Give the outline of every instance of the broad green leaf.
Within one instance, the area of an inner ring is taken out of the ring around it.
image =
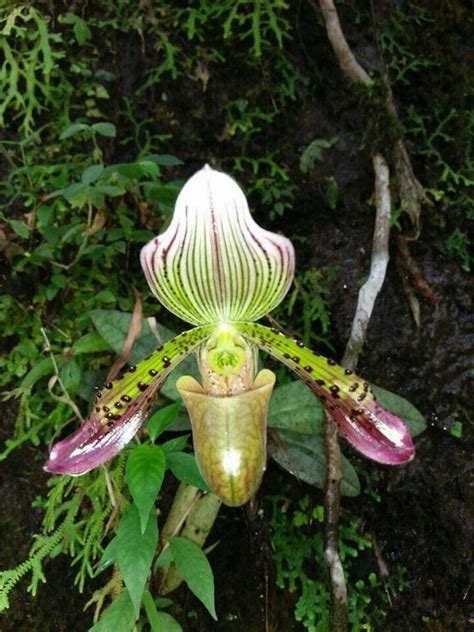
[[[145,591],[143,598],[143,602],[148,620],[151,626],[152,632],[182,632],[182,628],[176,620],[169,614],[158,610],[152,597],[149,591]]]
[[[83,399],[89,404],[94,398],[97,392],[96,388],[98,384],[104,383],[107,372],[105,371],[99,371],[87,370],[83,372],[80,383],[77,389],[76,394]]]
[[[16,220],[9,220],[9,223],[13,231],[19,236],[25,239],[28,239],[30,235],[30,231],[27,225],[23,222]]]
[[[116,561],[118,553],[119,540],[118,540],[116,535],[108,544],[104,550],[102,555],[98,563],[94,576],[95,577],[112,565]]]
[[[131,494],[140,514],[141,532],[144,533],[147,525],[151,510],[161,488],[166,467],[166,460],[165,455],[161,447],[143,444],[134,448],[128,456],[126,467],[126,480]]]
[[[82,131],[91,129],[89,125],[81,123],[75,123],[70,125],[62,132],[60,136],[60,141],[71,137]]]
[[[90,188],[83,183],[74,183],[61,191],[61,193],[66,200],[73,206],[79,208],[85,205],[90,199]]]
[[[189,415],[186,410],[180,409],[180,410],[174,422],[169,428],[170,432],[174,432],[191,431],[191,425]]]
[[[116,128],[113,124],[106,122],[99,122],[92,125],[92,130],[102,136],[107,137],[116,137]]]
[[[104,168],[102,164],[96,164],[98,165],[93,165],[86,168],[83,172],[81,178],[82,183],[88,185],[96,181],[102,175]]]
[[[176,402],[160,409],[153,414],[150,418],[147,425],[148,430],[151,440],[155,441],[158,436],[169,426],[174,422],[181,407],[181,402]]]
[[[182,435],[167,441],[160,445],[165,453],[172,452],[182,452],[187,446],[189,438],[189,435]]]
[[[72,359],[65,364],[60,370],[60,375],[61,379],[64,384],[65,388],[73,393],[75,393],[79,385],[81,378],[81,368],[75,359]]]
[[[108,304],[117,302],[116,301],[116,296],[109,290],[102,290],[95,295],[95,298],[96,302],[108,303]]]
[[[166,455],[167,466],[172,472],[175,477],[184,482],[204,491],[210,492],[211,491],[203,479],[196,462],[194,455],[182,452],[168,452]]]
[[[325,456],[323,439],[322,435],[310,435],[288,431],[280,430],[275,441],[275,451],[271,454],[275,461],[290,473],[305,482],[323,490],[325,478]],[[360,483],[356,471],[347,459],[343,455],[341,465],[343,476],[340,488],[342,496],[357,496],[360,492]]]
[[[201,380],[195,356],[189,356],[180,363],[166,381],[161,390],[161,394],[175,401],[181,402],[181,397],[176,388],[176,382],[181,376],[190,375],[199,381]]]
[[[217,616],[215,610],[214,587],[214,579],[211,567],[207,558],[203,551],[197,544],[186,538],[180,537],[174,537],[169,540],[171,552],[175,561],[177,569],[190,589],[194,594],[204,605],[215,620],[217,620]]]
[[[412,437],[416,437],[426,429],[427,425],[426,420],[416,407],[412,405],[409,401],[402,397],[384,389],[378,386],[372,385],[373,390],[378,401],[385,407],[396,414],[405,421]]]
[[[89,632],[131,632],[135,624],[135,612],[133,604],[128,591],[124,590],[112,603],[105,611],[103,615],[99,621],[89,629]]]
[[[144,194],[147,198],[160,203],[163,207],[173,208],[180,190],[180,186],[169,184],[165,185],[154,182],[143,183],[143,188]]]
[[[169,547],[165,548],[159,555],[157,559],[155,564],[155,568],[169,568],[173,562],[173,558]]]
[[[140,167],[146,175],[148,175],[152,177],[156,177],[160,175],[160,170],[157,164],[156,163],[149,160],[142,160],[138,163]]]
[[[145,532],[141,533],[140,518],[137,507],[132,504],[123,515],[117,531],[118,545],[117,562],[134,607],[137,618],[138,617],[145,585],[150,572],[151,566],[158,541],[158,532],[156,516],[152,513],[149,518]]]
[[[294,381],[276,388],[270,401],[268,413],[268,426],[288,430],[306,434],[321,434],[324,415],[324,410],[322,405],[318,398],[314,395],[302,381]]]

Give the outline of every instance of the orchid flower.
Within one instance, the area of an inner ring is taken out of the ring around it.
[[[196,459],[202,474],[211,489],[228,505],[237,506],[246,502],[258,489],[266,465],[266,414],[276,376],[266,368],[257,373],[257,353],[259,348],[291,368],[319,398],[337,423],[340,434],[365,456],[384,464],[400,464],[413,459],[414,449],[410,435],[403,421],[378,403],[368,383],[333,361],[313,352],[276,329],[263,326],[255,322],[276,307],[287,293],[294,276],[294,249],[289,239],[260,228],[251,217],[245,196],[234,180],[207,165],[187,181],[178,198],[169,228],[142,248],[141,263],[152,292],[167,309],[195,327],[161,346],[149,357],[135,366],[130,366],[114,381],[103,385],[90,418],[72,435],[53,446],[46,468],[49,472],[77,475],[87,472],[113,457],[129,442],[142,425],[165,379],[181,360],[193,351],[197,353],[202,385],[190,376],[181,377],[176,384],[190,415]]]

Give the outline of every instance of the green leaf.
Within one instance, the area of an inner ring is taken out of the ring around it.
[[[144,194],[147,198],[160,203],[161,205],[170,209],[174,208],[175,203],[181,187],[171,184],[162,185],[153,182],[143,183],[143,188]]]
[[[426,429],[427,425],[426,420],[416,407],[411,404],[408,400],[399,396],[376,385],[372,385],[373,390],[376,397],[380,404],[396,414],[404,420],[409,430],[412,437],[416,437]]]
[[[152,155],[145,156],[143,160],[146,161],[151,161],[160,166],[176,166],[184,164],[180,159],[172,155],[166,154],[150,154]]]
[[[275,428],[285,429],[307,434],[321,434],[324,415],[324,409],[320,401],[304,383],[298,380],[276,388],[270,401],[268,413],[268,425]]]
[[[181,401],[181,397],[176,388],[176,381],[182,376],[189,375],[200,381],[200,376],[195,355],[191,355],[184,359],[176,368],[164,384],[163,388],[161,390],[161,394],[175,401]]]
[[[173,560],[170,548],[168,547],[161,552],[158,557],[155,564],[155,568],[169,568],[173,562]]]
[[[98,165],[93,165],[86,168],[83,172],[81,178],[82,183],[88,185],[96,181],[101,175],[104,169],[103,165],[97,164]]]
[[[117,186],[108,184],[100,184],[95,187],[95,191],[106,196],[111,197],[117,197],[123,195],[125,192],[125,188]]]
[[[182,452],[167,452],[166,455],[167,466],[172,472],[175,477],[184,482],[204,491],[210,492],[210,489],[203,479],[196,462],[194,455]]]
[[[118,545],[117,562],[135,610],[137,618],[139,615],[142,597],[151,566],[158,541],[158,532],[156,516],[151,513],[145,532],[141,533],[140,518],[136,505],[131,505],[127,509],[122,518],[117,531]]]
[[[98,563],[94,576],[95,577],[112,565],[116,561],[118,553],[119,540],[118,540],[116,535],[108,544],[105,549]]]
[[[148,160],[142,160],[138,162],[138,164],[143,172],[143,173],[152,177],[158,177],[160,173],[159,166],[155,162]]]
[[[116,137],[116,128],[114,124],[106,122],[99,122],[92,125],[92,130],[98,134],[105,137]]]
[[[89,632],[115,632],[132,632],[135,622],[135,612],[133,604],[128,591],[124,590],[112,603],[105,611],[103,615],[99,621],[89,629]]]
[[[96,309],[89,313],[94,325],[101,336],[117,354],[120,354],[127,336],[132,317],[132,314],[114,310]],[[199,373],[196,360],[194,355],[184,359],[168,378],[161,389],[162,395],[176,401],[181,399],[175,385],[178,378],[183,375],[190,375],[199,380]],[[155,351],[159,343],[148,323],[144,318],[142,322],[142,330],[135,342],[129,358],[130,362],[136,364]],[[172,331],[158,323],[157,327],[161,341],[166,342],[172,339],[175,335]]]
[[[97,309],[90,312],[90,316],[94,325],[101,336],[117,354],[120,354],[127,336],[132,317],[131,313],[126,313],[116,310]],[[142,360],[156,349],[159,343],[150,328],[146,320],[143,320],[141,333],[136,340],[129,359],[133,363],[137,363]],[[170,340],[175,334],[159,324],[158,330],[163,342]]]
[[[68,13],[62,17],[62,21],[66,24],[70,24],[73,25],[73,29],[77,42],[80,46],[84,45],[87,41],[91,39],[92,35],[91,31],[86,22],[79,16],[72,13]]]
[[[73,348],[76,355],[87,353],[94,353],[106,351],[110,351],[110,347],[97,332],[90,332],[92,333],[85,334],[74,343]]]
[[[167,441],[161,445],[161,447],[165,453],[172,452],[181,452],[186,449],[188,442],[189,438],[189,434],[185,435],[179,436]]]
[[[64,384],[65,388],[73,393],[75,393],[80,382],[82,372],[80,367],[76,360],[72,359],[65,364],[60,371],[60,375],[61,379]]]
[[[80,208],[86,204],[90,199],[90,188],[83,183],[75,183],[65,188],[60,193],[72,206]]]
[[[33,368],[27,373],[20,384],[20,389],[26,391],[31,391],[31,390],[38,380],[47,375],[50,376],[54,371],[53,361],[49,358],[44,358],[34,364]]]
[[[143,444],[134,448],[128,456],[126,467],[126,478],[129,489],[140,514],[141,532],[144,533],[147,525],[151,510],[161,488],[166,467],[166,460],[165,455],[161,447]]]
[[[277,432],[279,436],[275,443],[275,451],[271,454],[275,461],[290,473],[303,481],[320,489],[324,488],[325,474],[325,457],[323,437],[319,435],[309,436],[305,434],[281,430]],[[360,483],[356,471],[347,459],[343,455],[341,465],[343,476],[340,487],[341,495],[350,497],[357,496],[360,492]]]
[[[25,239],[28,239],[30,235],[30,231],[26,224],[20,221],[16,220],[9,220],[9,223],[13,231],[19,236]]]
[[[110,303],[115,303],[117,299],[115,295],[109,290],[102,290],[95,295],[95,299],[97,302]]]
[[[300,170],[304,173],[308,173],[313,168],[316,161],[323,162],[324,160],[322,149],[328,149],[338,142],[338,138],[335,137],[329,140],[323,139],[316,139],[305,148],[300,158]]]
[[[215,620],[217,620],[217,616],[215,611],[214,588],[214,580],[211,567],[206,556],[198,545],[190,540],[182,537],[173,537],[169,541],[172,554],[179,572],[190,589],[194,594],[204,605]]]
[[[158,610],[152,597],[149,591],[145,591],[143,598],[143,602],[148,620],[151,626],[152,632],[182,632],[182,628],[176,620],[169,614]]]
[[[159,435],[169,426],[174,422],[181,407],[181,402],[177,402],[158,410],[150,418],[147,425],[148,430],[151,440],[154,442]]]
[[[73,136],[82,131],[86,130],[90,130],[90,126],[86,124],[80,123],[75,123],[70,125],[62,132],[60,136],[60,140],[64,140]]]

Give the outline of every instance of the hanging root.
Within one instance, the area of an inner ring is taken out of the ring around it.
[[[356,369],[358,357],[365,341],[368,326],[376,300],[384,282],[389,258],[389,244],[391,209],[391,199],[389,182],[390,174],[389,168],[382,155],[376,154],[373,158],[373,164],[375,175],[375,192],[376,214],[370,271],[369,277],[362,287],[359,292],[358,301],[351,332],[342,363],[344,367],[352,370]]]
[[[438,297],[433,291],[425,279],[421,270],[411,254],[409,248],[409,240],[400,234],[397,244],[397,261],[401,276],[404,290],[410,305],[411,310],[417,327],[420,327],[420,311],[419,302],[416,293],[420,295],[434,306],[438,301]]]
[[[369,278],[360,290],[351,332],[342,363],[347,369],[354,370],[364,343],[368,326],[377,296],[384,282],[389,256],[389,244],[391,209],[390,171],[386,158],[380,153],[375,153],[372,158],[375,177],[376,216]],[[347,630],[347,591],[338,549],[339,484],[341,476],[340,463],[340,453],[334,420],[328,418],[325,423],[326,481],[325,494],[325,557],[330,573],[332,601],[332,630],[337,632]],[[421,205],[425,198],[423,188],[414,175],[409,155],[402,139],[396,142],[394,149],[394,163],[401,207],[409,215],[413,228],[413,239],[417,238],[419,234]],[[337,10],[332,0],[319,0],[319,6],[322,13],[328,37],[342,70],[349,80],[369,87],[373,85],[373,81],[354,56],[342,30]],[[396,117],[393,95],[389,89],[386,102],[387,113]],[[316,1],[312,0],[312,4],[316,9]]]

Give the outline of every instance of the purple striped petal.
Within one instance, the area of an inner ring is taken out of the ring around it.
[[[207,165],[187,181],[178,198],[172,221],[168,229],[145,246],[141,253],[141,263],[151,289],[158,299],[166,308],[186,321],[195,324],[257,320],[277,306],[287,293],[294,275],[294,251],[290,240],[260,228],[251,217],[245,196],[235,181],[225,174],[214,170]]]
[[[409,461],[414,457],[415,451],[410,434],[403,420],[377,402],[369,384],[350,371],[319,355],[315,354],[300,343],[288,338],[276,330],[267,328],[255,323],[236,323],[235,328],[246,338],[291,368],[316,394],[337,423],[340,434],[348,440],[351,445],[367,457],[384,464],[401,464]]]
[[[94,410],[88,420],[73,434],[53,446],[45,470],[51,473],[77,475],[84,474],[111,459],[131,440],[146,419],[149,411],[154,402],[165,379],[178,364],[212,334],[213,327],[200,327],[184,333],[166,343],[148,358],[137,365],[129,367],[122,375],[112,382],[105,384],[97,399]]]

